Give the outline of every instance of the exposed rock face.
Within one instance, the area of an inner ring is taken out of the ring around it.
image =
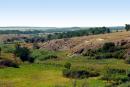
[[[80,54],[84,51],[88,49],[93,49],[101,47],[105,42],[113,42],[118,45],[125,46],[123,45],[128,45],[130,48],[130,32],[119,32],[117,33],[103,34],[99,35],[95,35],[87,36],[77,37],[66,39],[61,39],[53,40],[46,42],[45,43],[41,45],[41,49],[45,49],[57,51],[60,50],[66,50],[73,53]]]

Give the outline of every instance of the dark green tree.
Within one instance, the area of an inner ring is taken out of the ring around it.
[[[130,31],[130,24],[126,24],[125,27],[126,31]]]
[[[28,61],[32,63],[33,61],[34,63],[34,59],[30,57],[30,53],[31,53],[29,49],[26,47],[21,47],[18,43],[15,48],[14,54],[18,57],[24,62],[24,61]]]

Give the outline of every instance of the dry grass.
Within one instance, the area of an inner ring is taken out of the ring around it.
[[[103,43],[108,42],[116,42],[114,43],[119,42],[122,40],[128,40],[126,41],[130,42],[130,31],[127,32],[125,31],[121,32],[118,32],[106,34],[94,35],[87,36],[77,37],[71,38],[66,40],[64,39],[53,40],[40,44],[41,46],[41,48],[49,49],[50,50],[65,50],[69,51],[76,52],[82,49],[94,48],[98,48],[98,47],[102,46]]]

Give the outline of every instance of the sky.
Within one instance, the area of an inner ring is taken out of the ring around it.
[[[112,26],[122,26],[128,23],[130,23],[130,0],[0,0],[0,26],[26,26],[45,27],[85,27]]]

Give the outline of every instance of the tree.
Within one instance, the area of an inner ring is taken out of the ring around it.
[[[130,31],[130,24],[126,24],[125,27],[126,31]]]
[[[30,55],[31,52],[30,51],[27,47],[22,47],[18,44],[16,44],[14,54],[18,57],[24,62],[24,61],[28,61],[32,63],[33,61],[34,63],[34,58],[31,58]]]

